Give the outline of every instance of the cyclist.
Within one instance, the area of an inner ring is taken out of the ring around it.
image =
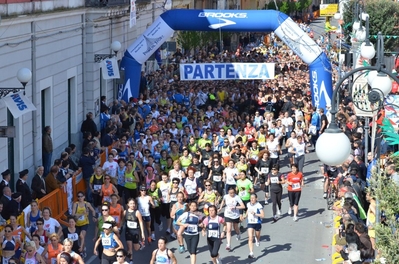
[[[325,177],[324,184],[324,191],[323,198],[326,199],[327,197],[327,192],[331,179],[331,182],[335,182],[335,180],[338,176],[339,175],[339,171],[336,166],[332,166],[324,165],[324,179]]]

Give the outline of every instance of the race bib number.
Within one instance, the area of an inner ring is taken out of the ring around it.
[[[241,197],[245,197],[247,195],[247,191],[245,190],[241,191],[239,193],[240,198]]]
[[[163,193],[162,196],[163,201],[166,203],[167,201],[167,194],[165,193]]]
[[[198,171],[194,173],[195,178],[199,178],[201,175],[202,174]]]
[[[176,194],[171,194],[170,196],[170,200],[173,201],[177,201],[177,197]]]
[[[266,167],[262,168],[261,169],[261,173],[263,174],[267,174],[269,172],[269,168],[264,168]]]
[[[97,185],[97,184],[93,186],[93,188],[96,192],[97,191],[101,190],[101,186],[103,185]]]
[[[301,188],[300,183],[293,183],[292,186],[292,190],[297,190]]]
[[[304,155],[304,149],[300,148],[301,149],[297,149],[297,155],[300,156]]]
[[[208,230],[208,237],[217,238],[219,237],[219,232],[216,230]]]
[[[78,221],[84,221],[85,219],[85,215],[81,215],[78,219]]]
[[[111,238],[102,238],[102,245],[105,246],[111,246]]]
[[[130,183],[133,182],[133,178],[126,178],[126,181]]]
[[[55,258],[51,258],[51,264],[57,264],[57,259]]]
[[[40,236],[40,243],[43,244],[45,243],[45,236]]]
[[[265,142],[261,142],[260,145],[261,147],[265,147],[266,145],[266,143]]]
[[[150,212],[146,209],[140,209],[140,213],[144,216],[147,216],[149,213]]]
[[[133,221],[127,221],[127,227],[133,229],[137,229],[137,222]]]
[[[279,182],[279,181],[278,177],[270,177],[270,182],[275,184]]]
[[[73,241],[78,241],[78,234],[76,233],[71,233],[73,234],[68,234],[68,238],[72,240]]]
[[[21,236],[19,235],[16,235],[12,236],[14,240],[20,240]]]
[[[33,260],[30,259],[26,260],[25,259],[25,264],[33,264],[37,263]]]
[[[258,223],[258,219],[259,218],[255,217],[252,213],[248,215],[248,223],[253,224],[254,224]]]
[[[119,216],[112,216],[117,224],[118,222],[119,224]]]
[[[250,158],[257,161],[258,160],[258,156],[256,155],[254,155]]]
[[[249,135],[247,136],[248,140],[252,139],[254,137],[251,135]]]
[[[187,231],[193,233],[199,232],[198,231],[198,227],[195,225],[190,225],[187,227]]]
[[[220,182],[222,178],[222,176],[213,176],[213,180],[216,182]]]
[[[204,165],[207,166],[209,165],[209,160],[204,160]]]
[[[111,200],[110,196],[104,196],[104,201],[109,202],[111,202]]]

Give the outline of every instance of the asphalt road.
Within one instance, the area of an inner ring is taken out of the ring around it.
[[[306,161],[304,170],[305,180],[305,184],[299,205],[299,218],[298,222],[294,222],[291,216],[287,216],[288,204],[287,192],[285,189],[283,195],[282,216],[275,224],[272,220],[272,209],[271,204],[264,206],[265,217],[262,226],[260,247],[254,247],[254,251],[255,259],[248,259],[248,239],[246,230],[242,233],[241,240],[237,241],[233,235],[232,240],[232,251],[228,253],[225,249],[225,240],[222,245],[220,252],[224,264],[229,263],[306,263],[304,264],[320,262],[319,259],[326,259],[321,261],[326,263],[330,260],[331,248],[332,230],[331,226],[332,216],[331,212],[326,209],[326,201],[322,197],[322,182],[318,172],[320,164],[314,152],[312,152],[306,155]],[[156,243],[152,243],[149,247],[148,244],[143,250],[134,252],[133,257],[134,263],[149,263],[151,257],[151,253],[156,247]],[[206,238],[201,236],[198,248],[197,263],[205,264],[212,263],[206,243]],[[94,235],[94,227],[89,229],[87,237],[87,251],[88,255],[85,260],[85,263],[95,263],[99,261],[97,257],[92,255],[93,243],[91,239]],[[177,251],[178,245],[177,241],[172,241],[166,246],[175,253],[178,263],[189,263],[189,252],[181,254]],[[290,171],[282,160],[283,165],[280,171],[283,173]],[[259,201],[263,201],[264,195],[262,191],[258,191]],[[166,234],[157,232],[156,233],[157,238]]]

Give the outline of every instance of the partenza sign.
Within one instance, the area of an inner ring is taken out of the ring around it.
[[[180,64],[180,80],[224,80],[247,79],[258,79],[262,80],[274,78],[274,71],[275,63],[205,63],[197,64],[194,63],[190,64]]]

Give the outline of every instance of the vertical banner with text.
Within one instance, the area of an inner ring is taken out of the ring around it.
[[[131,3],[130,10],[130,28],[131,28],[136,25],[136,9],[135,0],[131,0],[130,3]]]

